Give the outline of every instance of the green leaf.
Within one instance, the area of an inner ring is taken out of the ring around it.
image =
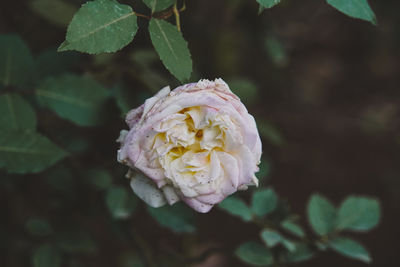
[[[283,237],[281,236],[279,232],[273,230],[265,229],[260,234],[262,239],[266,244],[269,247],[273,247],[282,242],[283,241]]]
[[[42,245],[34,251],[32,259],[33,265],[35,267],[57,267],[61,266],[61,256],[57,249],[51,246],[46,244],[47,245]]]
[[[96,188],[101,189],[106,189],[110,187],[112,183],[112,176],[107,170],[98,168],[95,169],[90,169],[85,171],[85,175],[90,183],[94,185]]]
[[[315,252],[306,245],[301,243],[297,243],[296,245],[295,243],[296,248],[297,249],[293,251],[289,251],[285,256],[285,260],[290,263],[299,262],[305,261],[308,260],[314,256]]]
[[[33,68],[34,63],[33,58],[29,49],[22,39],[18,35],[0,34],[0,84],[7,86],[12,85],[10,86],[25,87],[30,80],[32,76]]]
[[[268,55],[275,65],[279,67],[284,67],[288,62],[288,56],[283,44],[281,42],[276,36],[272,35],[268,35],[265,39],[265,48]]]
[[[236,256],[237,256],[243,261],[249,264],[257,266],[268,266],[272,264],[273,262],[273,256],[271,252],[262,244],[258,242],[251,241],[240,245],[235,252]]]
[[[65,43],[60,44],[59,51],[74,50],[91,54],[96,54],[106,52],[114,52],[119,50],[132,41],[138,29],[137,22],[137,17],[130,6],[121,4],[115,1],[105,0],[96,0],[88,2],[82,6],[74,16],[68,27]]]
[[[62,229],[58,231],[56,239],[57,245],[63,252],[70,253],[83,253],[88,254],[96,252],[97,248],[95,243],[88,231],[84,229],[78,228],[72,228]]]
[[[35,130],[37,121],[35,112],[30,103],[17,94],[5,94],[0,96],[0,129],[15,129],[13,130],[22,129],[30,129]]]
[[[172,206],[166,205],[160,208],[153,208],[147,205],[147,209],[150,215],[161,225],[168,228],[173,231],[177,233],[191,233],[196,230],[195,225],[195,219],[193,211],[192,211],[181,203],[177,203]]]
[[[240,98],[243,103],[247,104],[251,104],[255,103],[258,99],[258,88],[254,82],[248,79],[242,78],[236,78],[234,79],[228,80],[227,84],[228,83],[231,90]]]
[[[252,218],[252,212],[250,209],[243,200],[233,196],[230,196],[221,202],[218,206],[221,209],[226,211],[232,215],[234,215],[240,217],[245,221],[250,221]]]
[[[35,0],[30,3],[30,7],[33,12],[39,15],[46,20],[54,25],[65,27],[64,26],[68,25],[77,9],[74,4],[68,2],[70,1],[56,0]]]
[[[258,121],[257,124],[261,137],[265,138],[266,139],[273,144],[279,146],[283,145],[285,142],[281,134],[277,128],[269,122],[265,120],[261,120],[263,121]]]
[[[48,139],[40,134],[31,131],[13,130],[0,130],[0,166],[9,172],[16,173],[38,172],[52,165],[66,156],[66,152],[57,146]]]
[[[364,197],[359,197],[351,196],[344,200],[344,201],[341,205],[338,212],[337,227],[339,229],[345,229],[357,231],[367,231],[374,227],[378,224],[380,216],[380,209],[379,202],[375,199]]]
[[[367,250],[359,243],[349,238],[338,237],[333,239],[329,242],[329,246],[334,250],[339,253],[350,258],[356,259],[362,261],[366,263],[370,263],[372,260]]]
[[[132,193],[128,192],[127,188],[120,186],[113,186],[107,190],[106,197],[106,204],[113,218],[118,219],[125,219],[129,217],[134,211],[138,203],[137,198],[134,197]]]
[[[253,193],[251,205],[251,210],[257,215],[261,217],[270,213],[275,210],[277,206],[278,198],[274,190],[270,188],[259,190]]]
[[[278,4],[279,4],[281,0],[256,0],[261,6],[265,8],[269,8],[273,7]]]
[[[308,219],[313,229],[316,233],[320,235],[324,235],[329,234],[333,230],[336,218],[336,210],[334,206],[324,197],[315,193],[310,199],[307,207]]]
[[[52,233],[52,228],[48,221],[45,220],[40,218],[31,218],[26,221],[25,226],[26,229],[31,235],[36,236],[44,236],[48,235]]]
[[[35,90],[36,96],[38,100],[42,105],[51,109],[61,117],[69,120],[83,126],[92,126],[100,124],[104,121],[104,107],[109,94],[108,90],[95,81],[87,77],[80,77],[70,74],[66,74],[61,76],[48,78]]]
[[[377,24],[377,21],[375,15],[373,11],[369,5],[367,0],[326,0],[328,4],[335,8],[341,12],[351,17],[360,19],[368,21],[375,25]]]
[[[155,19],[150,20],[149,28],[150,36],[153,44],[163,63],[168,70],[178,79],[182,82],[185,80],[189,79],[192,72],[192,62],[190,52],[188,48],[187,43],[184,39],[181,32],[178,31],[176,27],[167,22],[163,20]]]
[[[304,237],[305,235],[304,231],[300,226],[293,222],[289,220],[286,220],[281,223],[282,228],[283,228],[289,232],[299,237]]]
[[[175,2],[175,0],[143,0],[143,1],[146,5],[146,6],[152,10],[152,13],[167,9],[168,7],[172,6]]]

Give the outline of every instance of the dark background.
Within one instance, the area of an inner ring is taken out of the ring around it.
[[[400,37],[400,2],[393,0],[369,1],[378,18],[378,27],[366,22],[352,19],[336,11],[321,0],[288,0],[258,16],[256,1],[187,1],[187,9],[181,15],[183,33],[189,44],[195,68],[191,81],[201,78],[213,79],[219,77],[228,80],[240,77],[251,81],[259,88],[257,97],[248,108],[257,120],[267,120],[278,129],[283,141],[277,143],[263,137],[263,150],[271,165],[268,183],[273,186],[282,198],[287,199],[294,212],[305,218],[305,209],[309,196],[315,192],[321,193],[337,204],[348,194],[374,195],[380,199],[383,213],[380,225],[370,233],[353,235],[369,249],[374,260],[370,266],[399,266],[398,258],[400,185],[400,87],[399,55]],[[110,230],[100,196],[94,193],[86,195],[85,188],[79,188],[69,208],[60,214],[52,213],[47,200],[56,198],[40,177],[27,175],[16,179],[14,190],[0,188],[0,203],[2,231],[8,233],[9,244],[0,254],[0,266],[29,266],[29,244],[21,245],[18,240],[23,240],[23,222],[31,214],[45,214],[74,222],[91,230],[99,248],[96,254],[80,257],[85,266],[115,266],[119,253],[130,248],[129,241],[120,242]],[[64,39],[66,27],[54,25],[30,9],[30,1],[6,1],[0,7],[0,33],[18,33],[29,45],[35,56],[47,48],[59,45]],[[134,95],[140,95],[142,91],[154,92],[127,69],[141,70],[127,59],[137,49],[152,47],[145,29],[147,22],[143,20],[139,23],[141,29],[132,44],[110,58],[111,66],[97,65],[98,58],[83,56],[81,64],[74,69],[78,73],[90,73],[109,87],[117,81],[123,81],[127,87],[131,87]],[[214,208],[209,214],[199,216],[199,233],[194,251],[214,245],[227,249],[233,248],[250,237],[256,237],[259,228],[248,226]],[[187,250],[186,244],[193,243],[192,237],[175,235],[161,228],[139,209],[139,215],[126,223],[140,230],[145,240],[155,248],[153,256],[158,257],[157,251],[171,250],[177,253]],[[114,142],[120,129],[125,127],[122,119],[114,118],[101,129],[83,129],[81,134],[94,139],[96,145],[92,156],[81,158],[89,164],[114,165],[117,146]],[[362,266],[366,265],[326,251],[313,259],[296,266]],[[218,253],[199,266],[242,266],[239,261],[222,253]],[[266,38],[273,38],[279,41],[285,55],[275,59],[265,45]],[[153,68],[174,86],[178,84],[158,62]],[[119,177],[113,177],[115,183],[128,184]],[[46,115],[42,114],[41,125],[48,124]],[[96,212],[85,213],[96,205]],[[70,0],[78,7],[82,1]],[[112,69],[111,74],[103,70]]]

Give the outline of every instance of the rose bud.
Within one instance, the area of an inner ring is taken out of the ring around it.
[[[171,91],[169,87],[165,87],[154,96],[146,100],[144,104],[128,113],[126,119],[130,131],[123,130],[118,141],[122,144],[118,154],[118,161],[130,167],[127,177],[131,179],[131,186],[134,192],[144,201],[152,207],[161,207],[167,203],[171,205],[181,200],[198,212],[208,212],[213,206],[238,190],[246,190],[248,185],[258,185],[258,180],[255,175],[258,170],[261,154],[261,143],[254,118],[249,113],[238,97],[232,93],[227,84],[221,78],[214,81],[201,80],[197,83],[186,84]]]

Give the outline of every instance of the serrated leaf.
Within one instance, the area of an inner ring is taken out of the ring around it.
[[[150,36],[153,44],[162,61],[165,66],[176,78],[182,82],[185,80],[189,79],[192,71],[192,62],[189,49],[188,48],[187,43],[184,39],[181,32],[178,31],[176,27],[167,22],[163,20],[155,19],[150,20],[149,28]]]
[[[269,247],[273,247],[282,242],[283,241],[283,237],[281,236],[279,232],[273,230],[265,229],[260,233],[262,239],[266,244]]]
[[[218,206],[221,209],[233,215],[240,217],[245,221],[250,221],[252,218],[252,212],[249,207],[248,207],[244,201],[234,196],[230,196],[221,202]]]
[[[12,85],[10,86],[25,87],[30,80],[32,76],[34,62],[30,51],[28,47],[20,37],[16,35],[8,34],[0,34],[0,84],[7,86]]]
[[[293,222],[289,220],[286,220],[281,223],[282,228],[283,228],[293,234],[299,237],[304,237],[305,235],[304,231],[300,226]]]
[[[251,241],[246,243],[242,244],[236,249],[235,254],[243,261],[249,264],[257,266],[268,266],[272,264],[273,262],[273,256],[270,250],[269,250],[262,244],[258,242]]]
[[[19,173],[21,174],[31,172],[39,172],[52,165],[66,156],[66,152],[57,146],[48,139],[40,134],[27,130],[0,130],[0,167],[11,173]]]
[[[190,233],[196,231],[195,224],[195,220],[194,213],[188,208],[181,203],[177,203],[171,206],[169,204],[159,208],[153,208],[147,205],[147,209],[150,215],[161,225],[168,228],[173,231],[177,233]]]
[[[313,229],[317,234],[321,235],[325,235],[330,233],[334,228],[336,217],[336,210],[334,206],[324,197],[315,193],[310,199],[307,207],[308,219]]]
[[[367,250],[359,243],[349,238],[338,237],[333,239],[329,242],[329,245],[332,249],[341,254],[348,257],[362,261],[366,263],[370,263],[372,260]]]
[[[108,90],[95,81],[87,77],[81,77],[70,74],[66,74],[61,76],[48,78],[34,91],[38,100],[42,105],[51,109],[61,117],[69,120],[83,126],[94,126],[102,123],[104,119],[104,106],[109,94]]]
[[[265,189],[259,190],[253,193],[251,204],[251,210],[257,215],[261,217],[270,213],[276,209],[278,200],[278,197],[273,189],[269,188]]]
[[[30,129],[35,130],[37,121],[35,112],[30,103],[17,94],[5,94],[0,96],[0,129],[15,129],[13,130],[22,129]]]
[[[57,267],[61,266],[61,256],[57,249],[51,246],[46,244],[47,245],[42,245],[34,251],[32,259],[33,265],[35,267]]]
[[[261,6],[265,8],[269,8],[273,7],[278,4],[279,4],[281,0],[256,0]]]
[[[152,10],[152,13],[167,9],[167,8],[172,6],[175,2],[175,0],[142,0],[146,5],[146,6]]]
[[[368,21],[375,25],[377,24],[377,22],[376,17],[367,0],[326,0],[328,4],[335,8],[341,12],[353,18],[356,18]]]
[[[75,50],[92,54],[96,54],[106,52],[114,52],[122,48],[132,41],[138,29],[137,22],[137,17],[130,6],[121,4],[115,1],[105,0],[96,0],[88,2],[82,6],[74,16],[68,27],[65,42],[60,45],[58,51]]]
[[[106,197],[106,204],[113,218],[118,219],[125,219],[129,217],[134,211],[136,207],[138,202],[136,198],[124,187],[118,186],[113,186],[107,190]]]
[[[27,220],[25,224],[25,228],[31,235],[36,236],[45,236],[50,234],[51,232],[52,234],[52,228],[48,221],[45,220],[40,218],[31,218]]]
[[[375,199],[364,197],[359,197],[351,196],[344,200],[340,207],[338,212],[337,227],[339,229],[345,229],[357,231],[367,231],[374,227],[378,224],[380,216],[380,209],[379,202]]]

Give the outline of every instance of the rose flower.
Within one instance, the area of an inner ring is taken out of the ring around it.
[[[130,131],[123,130],[118,141],[122,144],[118,154],[118,161],[130,167],[127,177],[131,179],[131,186],[133,190],[140,198],[153,207],[160,207],[167,203],[171,205],[181,200],[198,212],[207,212],[216,204],[238,190],[246,190],[248,185],[259,185],[255,174],[258,170],[261,154],[261,143],[254,118],[248,112],[237,96],[233,94],[226,83],[221,78],[214,81],[201,80],[197,83],[187,84],[170,91],[170,87],[165,87],[154,96],[146,100],[144,104],[128,113],[126,119]]]

